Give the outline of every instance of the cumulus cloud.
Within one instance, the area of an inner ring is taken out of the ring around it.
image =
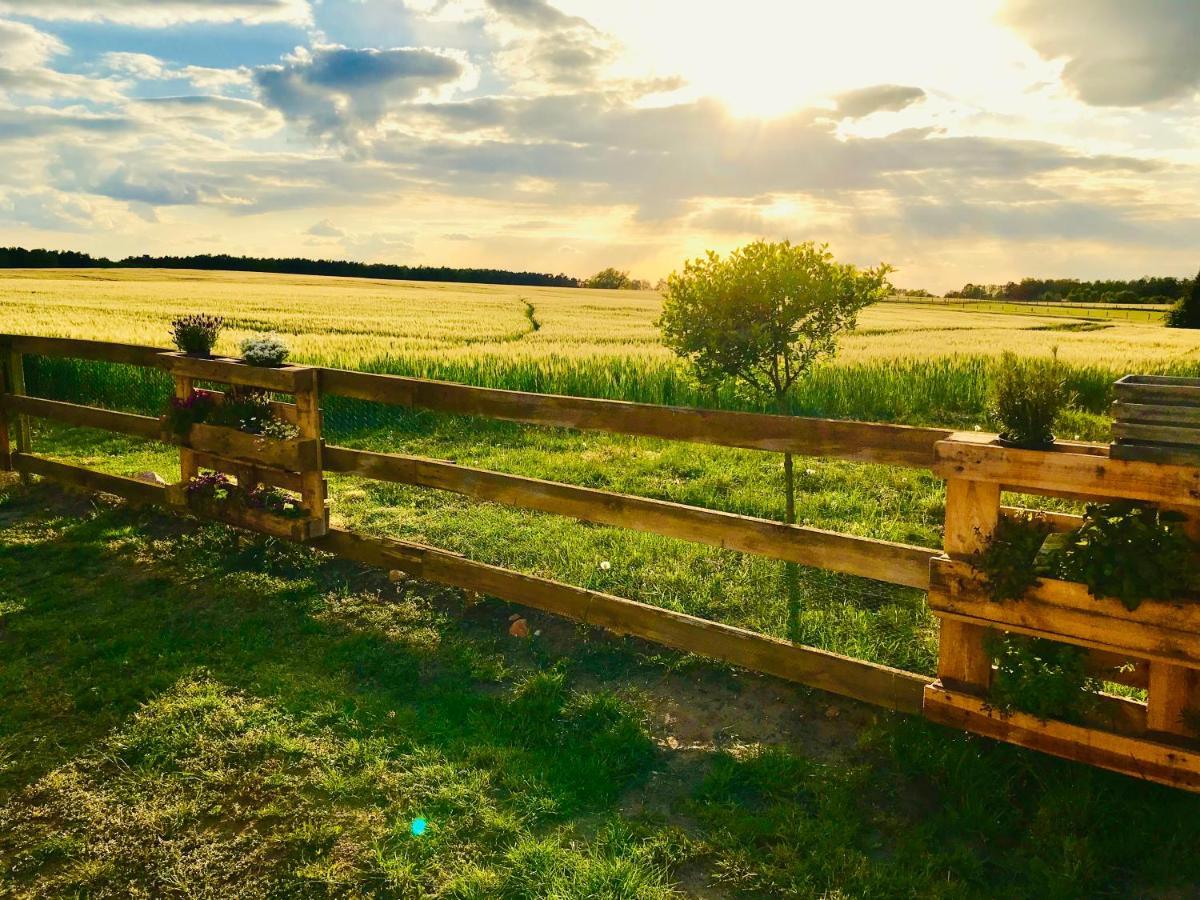
[[[142,27],[165,27],[182,23],[207,22],[243,22],[247,23],[288,22],[302,25],[311,23],[311,11],[307,0],[152,0],[13,0],[0,0],[0,12],[9,13],[47,20],[63,20],[97,22],[109,22]]]
[[[837,112],[841,117],[853,119],[862,118],[880,111],[899,111],[925,98],[925,91],[918,87],[890,84],[882,84],[854,90],[841,94],[836,98]]]
[[[422,95],[434,95],[464,84],[475,73],[460,55],[424,48],[359,49],[328,45],[309,49],[301,48],[281,65],[259,68],[253,74],[264,103],[278,110],[289,120],[302,125],[314,136],[333,136],[349,144],[359,144],[362,132],[378,124],[391,112]]]
[[[312,236],[335,238],[345,237],[346,233],[344,230],[336,226],[328,219],[324,219],[311,226],[305,233]]]
[[[565,14],[545,0],[486,0],[486,8],[494,31],[502,42],[502,49],[494,56],[497,66],[517,83],[525,87],[577,87],[594,84],[604,69],[612,63],[621,46],[582,18]]]
[[[1008,0],[1001,17],[1047,59],[1065,59],[1062,79],[1084,102],[1099,106],[1135,106],[1190,96],[1200,85],[1200,2],[1193,0],[1054,0]]]
[[[246,68],[226,69],[191,65],[183,66],[174,66],[155,56],[143,53],[122,51],[105,53],[100,60],[100,69],[140,81],[182,80],[190,83],[197,88],[205,91],[218,92],[229,88],[248,85],[251,78],[250,70]]]

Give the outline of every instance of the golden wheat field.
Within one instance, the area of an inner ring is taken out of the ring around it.
[[[660,363],[669,359],[655,325],[661,301],[657,293],[391,281],[246,273],[135,269],[131,270],[9,270],[0,279],[0,315],[4,331],[164,345],[171,318],[191,311],[224,315],[227,326],[218,348],[233,355],[244,336],[271,330],[287,337],[296,360],[352,368],[380,359],[435,354],[440,358],[494,357],[531,362],[615,356]],[[1200,340],[1192,333],[1139,323],[1084,322],[1062,317],[1013,315],[884,303],[861,314],[858,331],[844,338],[838,360],[844,363],[1001,352],[1048,353],[1055,346],[1066,363],[1122,367],[1157,366],[1200,361]]]
[[[686,366],[661,344],[656,322],[662,303],[658,293],[460,284],[182,270],[8,270],[0,279],[0,331],[168,346],[170,319],[185,313],[204,312],[223,316],[227,324],[216,349],[234,356],[246,335],[270,331],[284,337],[297,362],[448,380],[493,387],[670,404],[765,410],[765,400],[743,396],[732,389],[702,390],[690,379]],[[856,331],[843,337],[837,357],[808,375],[789,402],[790,412],[846,418],[962,426],[983,423],[992,360],[1005,349],[1028,355],[1057,353],[1067,365],[1080,410],[1102,416],[1107,409],[1111,382],[1130,371],[1200,375],[1200,341],[1194,333],[1150,324],[968,311],[887,302],[863,311]],[[85,379],[95,400],[120,402],[128,392],[119,375],[102,376],[42,368],[43,378],[61,387]]]

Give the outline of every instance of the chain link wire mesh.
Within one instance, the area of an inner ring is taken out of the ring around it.
[[[741,576],[754,582],[745,587],[779,610],[772,632],[800,642],[847,652],[824,628],[822,610],[830,610],[830,621],[844,617],[850,609],[895,625],[896,641],[885,653],[869,653],[879,661],[921,670],[932,665],[932,646],[911,646],[913,630],[933,632],[921,592],[910,589],[816,568],[796,566],[799,603],[808,616],[786,608],[782,563],[743,569]],[[152,368],[99,361],[30,356],[24,358],[26,389],[28,395],[152,416],[161,415],[175,388],[171,376]],[[398,453],[411,452],[410,440],[425,438],[437,414],[381,403],[329,395],[323,396],[324,437],[329,443],[356,446],[369,444],[371,449]],[[480,440],[488,440],[486,429],[496,423],[467,419],[480,427]],[[72,452],[77,452],[82,444],[72,441]],[[711,548],[713,553],[733,552]],[[97,442],[105,437],[97,431]],[[332,499],[337,502],[336,487]]]

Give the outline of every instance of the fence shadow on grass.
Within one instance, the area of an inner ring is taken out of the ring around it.
[[[1131,893],[1195,887],[1200,865],[1190,851],[1200,832],[1200,799],[898,717],[871,729],[866,755],[849,743],[812,758],[781,745],[656,749],[638,706],[609,691],[572,691],[571,665],[534,653],[515,661],[498,640],[468,633],[419,584],[398,588],[363,570],[290,545],[67,496],[45,486],[0,491],[0,865],[34,896],[136,885],[151,891],[173,884],[254,891],[457,891],[459,896],[630,896],[617,888],[637,885],[639,896],[662,896],[678,878],[704,884],[719,876],[728,892],[842,891],[889,895],[984,894],[1002,882],[1018,894]],[[608,648],[603,672],[617,686],[637,658]],[[834,701],[815,693],[808,714]],[[631,796],[649,812],[626,815]],[[423,839],[411,834],[416,818],[427,822]],[[763,679],[772,691],[805,691]]]

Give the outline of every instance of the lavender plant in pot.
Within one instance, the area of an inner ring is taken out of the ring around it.
[[[173,319],[172,324],[172,336],[174,344],[179,350],[188,355],[204,358],[209,358],[224,324],[222,317],[203,314],[193,314]]]

